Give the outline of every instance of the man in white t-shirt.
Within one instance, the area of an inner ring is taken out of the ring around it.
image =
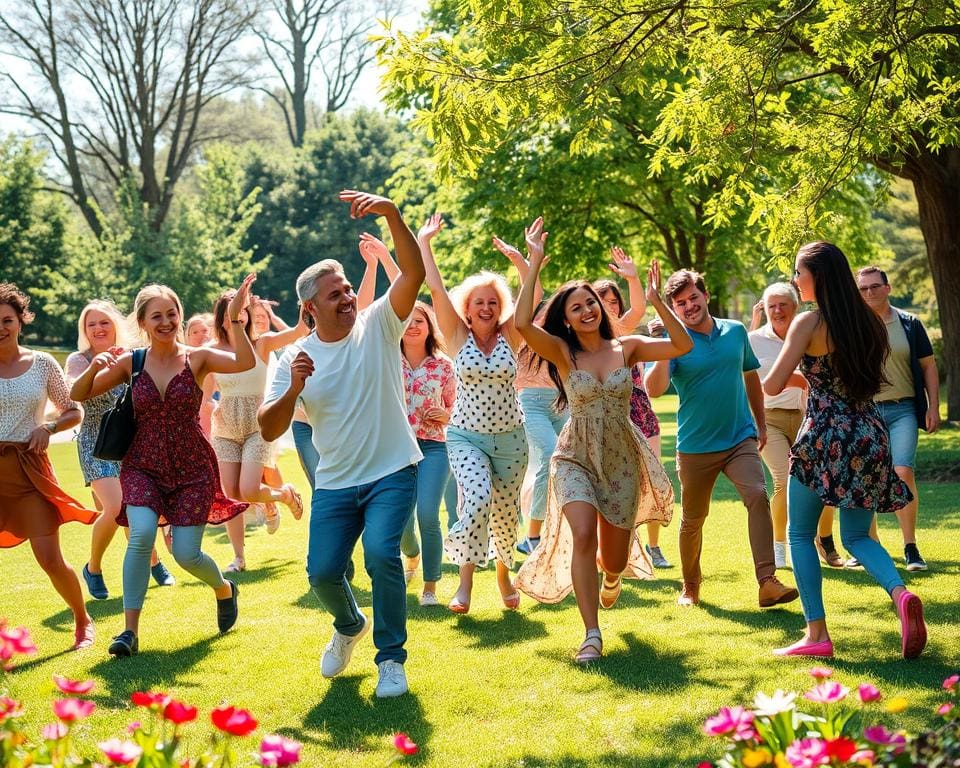
[[[370,628],[371,619],[360,612],[345,574],[357,540],[362,537],[365,567],[371,578],[379,679],[376,690],[377,697],[399,696],[409,690],[403,666],[406,659],[406,593],[399,543],[416,498],[416,465],[422,457],[406,416],[399,343],[425,275],[417,241],[391,200],[367,193],[344,191],[339,198],[351,204],[351,217],[384,215],[393,237],[400,274],[386,295],[358,314],[356,295],[339,262],[328,259],[308,267],[297,279],[297,296],[315,322],[315,332],[285,352],[258,417],[264,439],[274,440],[288,428],[299,399],[313,430],[313,443],[319,455],[312,500],[307,563],[308,580],[325,609],[333,615],[335,632],[320,661],[323,677],[335,677],[346,668],[355,645]]]

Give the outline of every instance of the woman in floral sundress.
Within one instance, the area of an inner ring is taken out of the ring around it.
[[[798,364],[810,387],[806,415],[791,453],[790,477],[788,483],[788,535],[791,557],[807,624],[804,638],[773,653],[780,656],[833,657],[834,647],[826,626],[820,565],[814,543],[820,513],[825,505],[838,507],[842,542],[891,597],[901,622],[901,652],[906,659],[918,656],[927,642],[921,600],[906,589],[887,551],[868,535],[875,512],[893,512],[909,504],[911,492],[894,472],[886,430],[872,399],[884,382],[883,363],[890,349],[884,325],[862,299],[844,253],[835,245],[821,241],[802,246],[796,258],[795,276],[802,300],[816,302],[816,310],[798,314],[790,327],[784,346],[762,386],[767,395],[780,394]]]
[[[659,295],[659,267],[654,261],[648,273],[647,298],[661,316],[670,338],[654,340],[633,336],[617,338],[597,292],[586,281],[574,281],[559,288],[548,305],[542,329],[532,323],[533,285],[544,260],[545,231],[540,217],[526,231],[530,270],[520,292],[516,313],[516,326],[534,352],[548,361],[550,374],[558,389],[560,407],[569,399],[570,419],[559,438],[551,464],[549,502],[542,543],[521,568],[516,581],[518,588],[541,602],[558,602],[573,588],[587,634],[575,657],[578,664],[594,661],[603,654],[597,606],[612,607],[620,593],[624,571],[637,576],[638,567],[650,572],[637,540],[637,526],[648,521],[670,522],[673,509],[673,491],[665,472],[630,418],[630,400],[634,386],[629,368],[644,361],[677,357],[692,349],[692,341],[676,316],[665,306]],[[603,582],[598,594],[596,565],[603,571]]]
[[[142,371],[135,379],[132,391],[138,430],[120,468],[123,503],[117,522],[130,527],[130,539],[123,565],[123,590],[125,630],[115,637],[108,651],[115,656],[130,656],[138,651],[138,627],[149,575],[149,558],[158,525],[172,524],[172,552],[179,565],[212,588],[217,600],[217,621],[220,632],[228,631],[237,619],[237,585],[224,579],[216,563],[200,549],[206,523],[221,523],[243,512],[247,505],[227,498],[222,494],[216,456],[201,430],[199,420],[203,380],[210,373],[238,373],[253,368],[256,354],[241,326],[240,313],[247,305],[254,275],[248,275],[230,303],[228,312],[233,353],[208,348],[192,349],[182,343],[183,308],[177,295],[167,286],[151,285],[143,288],[135,299],[134,312],[138,325],[150,341]],[[86,371],[74,382],[71,395],[80,402],[94,397],[129,379],[132,373],[132,352],[117,356],[108,351],[95,356]]]

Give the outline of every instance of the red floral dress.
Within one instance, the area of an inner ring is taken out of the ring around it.
[[[136,379],[133,388],[133,399],[137,422],[136,435],[121,465],[120,480],[123,493],[123,506],[116,521],[127,526],[126,505],[150,507],[160,516],[159,525],[190,526],[222,523],[243,512],[249,504],[228,499],[222,492],[216,456],[200,427],[198,415],[202,401],[202,389],[197,385],[186,355],[183,369],[170,381],[162,399],[153,379],[145,369]]]

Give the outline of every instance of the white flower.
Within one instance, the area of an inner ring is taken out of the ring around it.
[[[754,702],[754,711],[756,715],[761,716],[773,717],[781,713],[790,711],[795,709],[795,703],[796,693],[785,693],[778,688],[771,696],[758,692],[755,697]]]

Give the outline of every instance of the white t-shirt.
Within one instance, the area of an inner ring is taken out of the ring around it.
[[[760,367],[758,371],[761,380],[768,375],[784,345],[784,341],[779,338],[768,322],[756,330],[749,333],[749,341],[755,355],[760,363]],[[791,386],[785,388],[780,394],[772,396],[764,393],[764,408],[771,409],[806,410],[806,394],[804,390],[798,387]]]
[[[318,489],[335,490],[371,483],[422,459],[414,433],[407,419],[399,345],[406,323],[398,318],[385,295],[360,313],[350,334],[336,342],[322,342],[314,333],[288,348],[281,359],[266,398],[266,403],[278,400],[290,386],[290,364],[302,348],[313,360],[314,372],[306,381],[300,400],[313,431],[313,444],[320,456],[315,475],[315,485]]]

